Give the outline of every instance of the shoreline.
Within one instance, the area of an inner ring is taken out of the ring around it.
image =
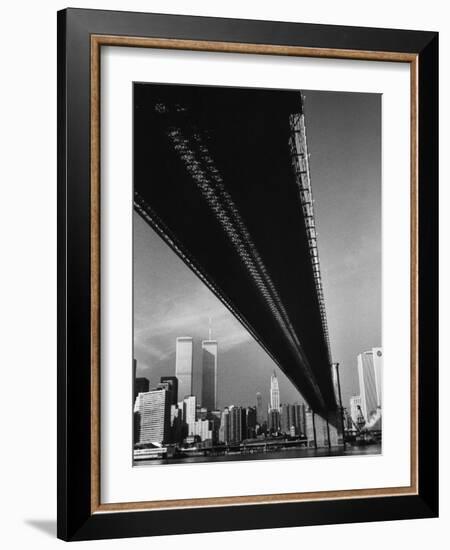
[[[326,447],[318,448],[298,448],[251,453],[232,453],[214,456],[194,456],[170,458],[160,458],[140,460],[133,460],[133,466],[138,467],[152,465],[175,464],[210,463],[219,462],[247,461],[260,460],[274,460],[312,458],[323,458],[353,456],[364,455],[368,456],[381,454],[382,450],[382,445],[381,443],[362,446],[354,446],[347,444],[345,450],[342,445],[330,448]]]

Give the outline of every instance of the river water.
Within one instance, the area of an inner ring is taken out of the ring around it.
[[[137,466],[163,464],[175,464],[234,461],[248,461],[270,459],[314,458],[323,457],[353,456],[358,455],[376,455],[381,453],[381,444],[374,444],[363,446],[354,446],[347,444],[345,450],[342,446],[329,448],[297,448],[248,454],[232,454],[216,456],[195,456],[183,458],[157,459],[138,461],[135,465]]]

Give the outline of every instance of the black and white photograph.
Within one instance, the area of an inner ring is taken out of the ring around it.
[[[129,417],[133,423],[133,466],[244,460],[369,456],[382,453],[383,388],[382,275],[381,94],[306,90],[220,87],[133,82],[133,175],[134,187],[133,248],[133,365],[129,367],[134,384]]]

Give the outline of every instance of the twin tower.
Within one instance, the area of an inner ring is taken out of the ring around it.
[[[210,330],[208,340],[202,341],[202,375],[201,406],[210,411],[215,410],[217,405],[217,367],[218,345],[217,341],[211,339],[211,332]],[[182,401],[185,397],[194,395],[193,390],[193,338],[188,336],[176,338],[176,364],[175,373],[178,380],[178,399]]]

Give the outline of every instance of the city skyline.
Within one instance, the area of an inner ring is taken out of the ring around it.
[[[359,387],[359,394],[350,396],[348,401],[342,399],[342,407],[355,423],[358,416],[362,415],[365,422],[371,420],[382,407],[382,381],[383,355],[381,347],[375,347],[357,354],[356,375]],[[141,393],[156,391],[163,387],[172,392],[172,404],[177,405],[187,399],[195,398],[195,407],[211,411],[226,409],[230,407],[251,407],[255,409],[256,420],[258,424],[266,420],[264,411],[261,391],[256,391],[254,395],[254,401],[239,404],[231,401],[219,408],[216,401],[211,395],[211,384],[206,392],[203,385],[195,389],[193,384],[190,384],[190,393],[183,395],[179,394],[179,387],[183,387],[180,383],[187,373],[182,372],[175,376],[161,376],[155,387],[151,388],[153,382],[149,378],[136,376],[137,370],[137,362],[134,358],[133,364],[134,388],[134,399]],[[307,407],[309,406],[299,392],[299,400],[292,403],[282,399],[276,374],[274,370],[270,377],[270,382],[267,388],[267,418],[272,410],[281,413],[284,406],[301,405]],[[213,391],[213,395],[217,395],[217,369],[219,344],[217,340],[202,340],[201,349],[205,352],[205,344],[214,345]],[[190,343],[189,360],[191,372],[193,363],[192,359],[195,342],[191,336],[176,337],[177,350],[180,341]],[[208,378],[211,377],[211,364],[210,360],[205,361],[203,354],[201,380],[205,380],[205,370]],[[339,383],[336,379],[336,399],[339,405],[338,387]]]
[[[270,401],[266,414],[262,411],[261,392],[255,392],[255,401],[244,406],[231,403],[221,409],[216,407],[209,383],[206,392],[201,387],[199,395],[192,389],[192,395],[178,395],[178,388],[185,380],[186,374],[191,377],[193,338],[189,336],[176,337],[178,377],[163,376],[157,384],[145,378],[136,378],[136,360],[133,361],[133,374],[135,378],[134,425],[134,464],[141,464],[198,458],[225,457],[229,459],[236,455],[243,457],[256,453],[265,455],[269,452],[293,452],[302,456],[309,449],[317,450],[328,448],[329,453],[346,454],[346,443],[357,446],[350,454],[357,454],[359,446],[375,445],[374,453],[380,452],[382,387],[381,380],[383,354],[381,348],[375,348],[358,354],[358,375],[360,395],[351,397],[348,403],[330,419],[317,414],[305,403],[288,403],[281,397],[276,372],[271,373],[269,389]],[[206,343],[214,345],[214,366],[217,367],[219,342],[211,339],[211,327]],[[208,359],[202,362],[202,369],[206,370],[207,376],[217,372]],[[205,341],[201,341],[203,352]]]
[[[217,369],[219,342],[211,339],[211,320],[207,341],[201,342],[203,352],[202,379],[207,379],[206,388],[199,388],[197,395],[192,386],[192,355],[194,342],[191,336],[177,337],[175,341],[177,376],[162,376],[156,386],[149,379],[136,377],[137,365],[133,359],[134,398],[133,413],[133,464],[138,465],[171,461],[224,459],[229,460],[257,455],[269,458],[275,454],[287,457],[306,456],[309,450],[323,453],[326,448],[330,454],[358,454],[360,446],[371,446],[373,454],[381,452],[382,417],[382,387],[381,380],[383,356],[381,347],[359,353],[357,371],[360,395],[351,397],[348,404],[340,402],[338,368],[334,369],[336,377],[336,397],[339,407],[331,416],[318,414],[305,402],[288,403],[282,399],[275,370],[270,377],[270,401],[265,415],[262,409],[261,392],[256,392],[254,402],[242,406],[231,403],[221,409],[216,407],[215,396],[217,388]],[[191,387],[192,395],[178,395],[178,387]],[[213,354],[206,352],[208,356],[205,362],[205,342],[213,348]],[[347,451],[347,443],[352,450]]]

